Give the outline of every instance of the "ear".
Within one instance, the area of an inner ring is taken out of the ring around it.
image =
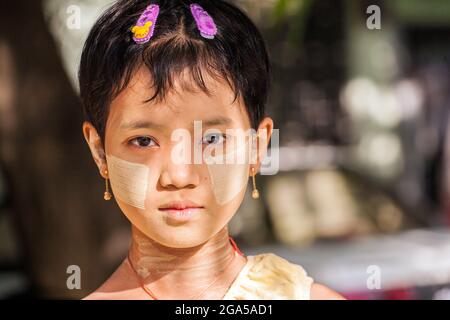
[[[260,123],[258,127],[257,134],[257,141],[256,139],[257,147],[257,156],[256,163],[254,166],[257,172],[260,170],[261,162],[264,158],[267,153],[268,147],[273,130],[273,120],[269,117],[265,117]]]
[[[105,152],[103,144],[100,137],[97,132],[94,126],[90,122],[84,121],[82,128],[84,137],[90,149],[93,158],[99,170],[100,174],[104,179],[108,176],[105,172],[107,168]]]

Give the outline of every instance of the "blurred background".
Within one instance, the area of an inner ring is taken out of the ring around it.
[[[446,0],[235,0],[236,4],[248,13],[260,28],[267,42],[274,73],[268,108],[280,133],[280,170],[276,175],[256,176],[261,196],[257,202],[249,194],[230,224],[230,231],[246,255],[273,252],[303,266],[315,280],[331,287],[350,299],[450,299],[450,132],[449,119],[450,89],[450,2]],[[76,74],[83,43],[91,26],[102,11],[111,4],[111,0],[16,0],[0,2],[0,299],[41,298],[79,299],[96,289],[115,269],[126,254],[130,235],[129,224],[114,202],[103,202],[103,184],[81,133],[82,113],[78,93]],[[70,264],[81,268],[82,289],[69,290],[66,284]]]

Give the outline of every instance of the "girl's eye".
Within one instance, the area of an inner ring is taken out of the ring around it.
[[[226,134],[218,133],[214,133],[205,136],[202,141],[202,143],[207,144],[216,144],[223,143],[226,138]]]
[[[147,136],[140,136],[142,137],[137,137],[129,141],[131,143],[139,147],[149,147],[153,145],[156,145],[155,141],[151,138]]]

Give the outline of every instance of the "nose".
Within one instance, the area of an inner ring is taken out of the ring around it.
[[[194,188],[199,185],[200,179],[197,169],[197,165],[190,163],[186,163],[186,161],[172,161],[170,153],[169,151],[162,167],[160,177],[160,185],[164,188],[168,189],[173,188],[179,189],[188,188]]]

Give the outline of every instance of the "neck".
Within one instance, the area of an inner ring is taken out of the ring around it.
[[[172,248],[161,245],[148,237],[132,225],[132,240],[129,255],[133,267],[143,283],[155,294],[158,299],[171,298],[175,296],[186,298],[200,292],[202,288],[206,288],[209,284],[219,277],[226,281],[227,277],[225,272],[230,271],[232,277],[236,272],[236,262],[242,266],[242,259],[236,259],[234,250],[229,240],[228,228],[226,226],[214,236],[202,245],[190,248]],[[217,281],[224,286],[228,286],[222,281]]]

